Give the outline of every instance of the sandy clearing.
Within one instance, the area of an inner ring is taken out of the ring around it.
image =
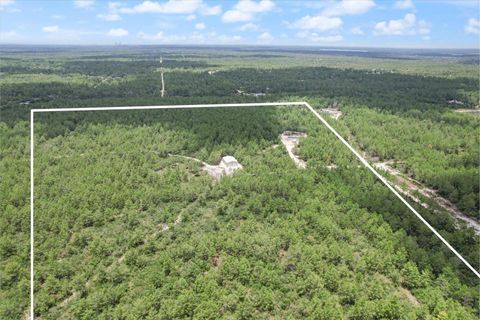
[[[232,175],[234,171],[244,168],[235,158],[231,156],[227,156],[223,157],[219,165],[211,165],[196,158],[181,155],[177,155],[169,154],[169,156],[174,157],[172,156],[184,158],[190,160],[201,163],[202,165],[202,170],[206,172],[216,180],[220,180],[223,176],[228,175]],[[232,161],[232,163],[227,163],[228,161]]]
[[[418,306],[420,305],[420,303],[417,298],[413,295],[411,291],[403,287],[400,287],[400,291],[413,305]]]
[[[480,109],[455,109],[454,112],[458,113],[462,113],[479,114],[480,116]]]
[[[337,108],[322,108],[324,109],[320,109],[320,111],[327,114],[332,118],[336,120],[337,120],[344,114]]]
[[[297,167],[302,169],[306,168],[306,163],[304,160],[300,159],[296,153],[296,149],[299,144],[301,138],[308,136],[306,134],[301,132],[297,132],[285,131],[285,132],[281,134],[280,138],[282,143],[285,147],[287,151],[289,156],[294,162]]]

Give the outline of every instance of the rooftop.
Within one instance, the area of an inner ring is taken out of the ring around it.
[[[228,156],[225,156],[221,159],[226,163],[233,163],[231,162],[237,163],[238,161],[232,156],[226,155]]]

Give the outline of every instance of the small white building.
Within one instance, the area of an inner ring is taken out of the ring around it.
[[[221,161],[219,165],[219,166],[223,168],[226,175],[230,175],[233,174],[234,171],[241,169],[243,169],[243,166],[232,156],[224,156]]]
[[[207,173],[218,181],[225,175],[232,175],[236,170],[243,169],[243,166],[232,156],[224,156],[218,165],[210,165],[207,163],[203,162],[202,170],[206,171]]]

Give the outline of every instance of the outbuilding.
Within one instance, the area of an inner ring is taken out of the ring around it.
[[[219,166],[223,168],[226,175],[230,175],[233,174],[234,171],[241,169],[243,169],[243,166],[232,156],[231,156],[228,155],[223,157],[219,165]]]

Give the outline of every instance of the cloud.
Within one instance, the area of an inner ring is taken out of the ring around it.
[[[358,27],[354,27],[349,30],[351,34],[358,35],[364,35],[364,32],[360,27],[356,26]]]
[[[343,36],[339,35],[336,35],[322,36],[315,32],[309,32],[303,31],[298,33],[297,32],[297,37],[304,39],[307,39],[312,42],[324,42],[328,43],[335,42],[339,42],[344,40]]]
[[[313,30],[322,32],[323,31],[333,30],[339,28],[343,23],[342,19],[337,17],[319,16],[311,16],[307,15],[296,21],[290,24],[290,28],[296,29],[307,30]]]
[[[218,15],[222,13],[222,10],[220,6],[219,5],[211,7],[209,7],[205,5],[206,6],[201,6],[199,10],[201,14],[207,16]]]
[[[116,21],[121,20],[121,16],[118,14],[119,10],[122,6],[122,4],[118,2],[109,2],[108,5],[108,12],[105,14],[99,14],[98,13],[97,18],[107,21]]]
[[[416,16],[412,13],[407,13],[403,19],[393,20],[387,21],[389,22],[384,21],[380,22],[375,25],[373,33],[378,36],[381,35],[411,35],[420,34],[425,35],[430,33],[430,27],[426,21],[420,20],[417,24]]]
[[[422,20],[420,20],[417,26],[418,33],[424,35],[431,33],[430,32],[430,26],[426,21]]]
[[[142,39],[147,41],[151,41],[167,43],[195,43],[204,42],[204,35],[196,32],[192,34],[187,35],[183,35],[165,34],[163,32],[159,32],[154,34],[150,34],[142,32],[138,32],[138,37]]]
[[[395,0],[394,7],[396,9],[410,9],[414,8],[414,5],[412,0],[397,0],[396,2]]]
[[[195,32],[188,37],[189,41],[191,41],[197,43],[204,43],[205,37],[204,35],[197,32]]]
[[[478,19],[474,18],[470,18],[465,26],[465,32],[468,33],[476,34],[480,34],[480,22]]]
[[[119,14],[115,13],[109,13],[105,14],[99,14],[96,16],[100,19],[107,21],[116,21],[121,20],[121,16]]]
[[[2,31],[4,32],[0,32],[0,42],[3,42],[5,40],[10,40],[18,37],[17,33],[14,31]]]
[[[322,9],[318,15],[307,15],[289,24],[289,28],[303,30],[297,34],[297,37],[307,39],[313,42],[336,42],[343,41],[343,36],[338,34],[322,35],[318,34],[317,32],[333,31],[339,29],[343,24],[343,20],[339,17],[346,15],[357,15],[364,14],[376,5],[374,0],[344,0],[340,1],[336,1],[314,2],[309,4],[318,9]],[[359,27],[350,28],[350,33],[358,35],[364,34],[363,30]]]
[[[259,26],[255,24],[251,23],[248,23],[244,24],[236,29],[239,31],[255,31],[259,30]]]
[[[15,0],[0,0],[0,11],[8,12],[12,13],[15,12],[19,12],[22,11],[16,8],[10,8],[11,5],[15,4]]]
[[[235,35],[219,35],[215,32],[211,32],[204,34],[198,32],[190,33],[186,35],[164,34],[163,32],[159,32],[155,34],[151,34],[140,32],[137,35],[140,39],[151,42],[172,43],[196,44],[200,43],[223,44],[230,44],[242,42],[243,38],[241,36]]]
[[[128,31],[122,28],[113,28],[115,29],[110,29],[107,34],[108,36],[117,37],[123,37],[128,35],[129,33]]]
[[[0,0],[0,7],[3,7],[11,5],[15,3],[15,0]]]
[[[48,33],[55,33],[60,31],[60,30],[59,26],[55,25],[51,26],[46,26],[42,28],[42,31]]]
[[[305,0],[301,2],[300,1],[296,2],[292,2],[292,4],[297,5],[295,6],[303,7],[311,9],[322,9],[333,3],[328,1],[309,0],[305,1]]]
[[[275,6],[274,2],[270,0],[252,1],[254,0],[241,0],[230,10],[226,11],[222,17],[222,21],[227,23],[240,22],[244,22],[253,20],[256,14],[271,11]]]
[[[253,14],[239,11],[237,10],[230,10],[226,12],[225,12],[223,16],[222,17],[222,21],[227,23],[238,22],[244,22],[248,21],[253,20],[254,16]]]
[[[465,7],[478,8],[478,1],[472,0],[444,0],[443,3],[452,5]]]
[[[233,43],[238,43],[242,41],[243,39],[241,36],[237,35],[232,35],[234,36],[228,35],[219,35],[212,39],[215,42],[226,44]]]
[[[164,38],[164,36],[163,32],[159,32],[155,34],[151,35],[152,34],[147,34],[143,32],[139,32],[138,35],[141,39],[146,40],[160,40]]]
[[[74,0],[74,6],[78,8],[86,8],[91,7],[94,3],[94,1],[92,0]]]
[[[122,8],[119,10],[123,13],[133,14],[134,13],[174,13],[178,14],[179,13],[188,14],[194,12],[199,4],[199,1],[185,2],[187,1],[170,1],[161,4],[157,2],[145,1],[131,8]]]
[[[343,0],[339,2],[333,2],[333,4],[328,6],[322,11],[321,16],[332,16],[353,15],[357,15],[362,14],[366,12],[375,6],[375,2],[372,0]]]
[[[219,15],[222,11],[221,7],[218,5],[210,7],[205,4],[202,0],[170,0],[165,2],[145,1],[132,7],[127,7],[123,4],[118,2],[109,2],[108,7],[109,8],[108,13],[96,15],[99,18],[108,21],[116,21],[121,19],[120,14],[134,14],[149,13],[172,14],[189,14],[186,18],[188,22],[196,18],[194,13],[197,12],[204,16]]]
[[[202,0],[169,0],[166,2],[144,1],[141,3],[130,8],[128,7],[123,7],[118,10],[122,13],[130,14],[141,13],[151,13],[174,14],[192,14],[198,11],[201,15],[217,15],[221,13],[221,7],[217,5],[212,7],[207,6]]]
[[[118,2],[108,2],[108,9],[111,10],[116,10],[123,6],[122,3]]]
[[[338,29],[343,25],[343,21],[339,16],[348,15],[359,15],[365,13],[376,5],[373,0],[343,0],[341,1],[335,1],[320,3],[323,9],[319,15],[310,16],[310,15],[305,16],[295,21],[289,25],[290,28],[303,30],[307,30],[319,32],[323,32]],[[312,37],[321,41],[338,41],[340,36],[333,36],[321,37],[317,35]],[[363,30],[356,28],[351,32],[357,34],[363,34]]]
[[[264,32],[258,36],[257,39],[260,40],[266,41],[268,42],[273,40],[274,39],[272,35],[268,32]]]
[[[206,28],[206,25],[203,23],[199,23],[195,24],[195,29],[200,30],[202,30]]]
[[[272,0],[263,0],[256,2],[257,1],[247,0],[241,0],[235,5],[234,9],[237,10],[244,12],[258,13],[265,12],[272,10],[275,5]]]

